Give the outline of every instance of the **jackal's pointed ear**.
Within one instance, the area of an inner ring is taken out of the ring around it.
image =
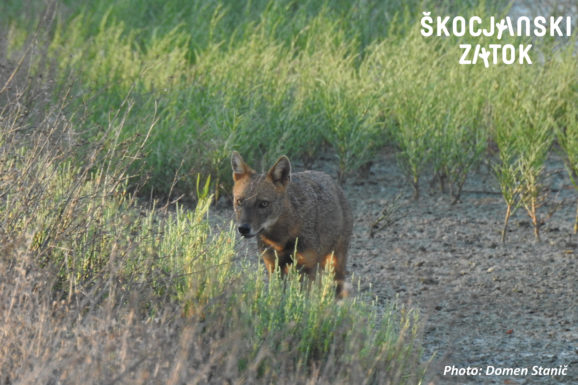
[[[286,155],[282,155],[277,161],[274,165],[268,172],[267,177],[275,184],[284,187],[289,183],[291,176],[291,165],[289,160]]]
[[[231,158],[231,163],[233,172],[233,176],[234,182],[244,177],[255,173],[256,172],[246,164],[241,156],[237,151],[233,151]]]

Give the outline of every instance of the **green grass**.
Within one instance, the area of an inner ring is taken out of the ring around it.
[[[123,139],[143,133],[137,118],[157,108],[159,121],[148,142],[146,155],[140,163],[142,170],[132,182],[156,196],[190,194],[192,174],[212,175],[217,195],[230,188],[226,159],[233,148],[257,164],[268,164],[282,152],[310,166],[321,149],[334,153],[340,181],[368,164],[384,146],[399,146],[400,160],[416,188],[422,174],[432,172],[457,200],[468,172],[479,159],[488,129],[478,124],[484,108],[489,72],[456,65],[458,41],[424,40],[418,33],[421,2],[407,3],[335,2],[313,1],[304,3],[259,1],[247,3],[174,1],[170,2],[118,2],[111,6],[99,1],[83,5],[57,2],[55,26],[47,28],[48,58],[58,65],[59,82],[65,89],[72,78],[75,98],[71,110],[87,105],[86,114],[73,124],[90,140],[101,134],[110,113],[129,92],[136,101],[132,120],[128,120]],[[10,20],[9,52],[17,52],[29,27],[19,16],[26,10],[6,5]],[[489,14],[484,4],[472,10],[469,2],[458,2],[450,8],[424,3],[421,7],[454,13]],[[466,146],[473,148],[465,154],[458,150]]]
[[[236,149],[254,164],[265,166],[284,153],[310,167],[321,152],[333,154],[340,182],[367,166],[385,148],[396,148],[400,164],[417,198],[423,178],[428,178],[457,203],[470,171],[488,160],[488,143],[499,142],[499,130],[511,131],[515,125],[541,125],[567,127],[565,111],[576,97],[575,54],[572,43],[560,50],[558,41],[546,39],[503,38],[500,43],[533,44],[534,65],[459,66],[460,42],[485,45],[496,42],[490,38],[424,38],[419,34],[421,10],[431,9],[437,14],[479,15],[484,21],[496,13],[498,3],[456,2],[450,6],[433,3],[309,2],[304,3],[259,1],[242,4],[235,2],[118,2],[113,6],[101,1],[83,5],[57,2],[52,24],[37,15],[48,48],[46,57],[61,90],[71,88],[73,96],[67,111],[74,129],[88,142],[102,137],[109,123],[109,114],[129,95],[134,102],[119,141],[145,134],[141,118],[155,111],[158,121],[151,133],[142,157],[132,165],[130,187],[147,196],[194,199],[194,174],[210,175],[217,198],[230,190],[228,155]],[[30,24],[20,16],[27,11],[11,3],[4,5],[8,23],[7,53],[16,61],[29,36]],[[35,72],[48,71],[46,65],[35,57],[29,67]],[[534,117],[519,116],[531,110]],[[554,132],[549,132],[547,140],[554,140]],[[519,148],[519,152],[533,152],[528,148]],[[535,78],[544,80],[535,88]]]
[[[546,161],[553,150],[556,138],[555,127],[564,127],[557,143],[562,146],[570,165],[569,174],[572,179],[572,154],[575,150],[567,145],[572,139],[574,130],[572,120],[578,96],[576,92],[577,76],[576,70],[578,69],[572,48],[568,47],[557,59],[542,65],[523,70],[515,67],[506,70],[508,77],[504,82],[496,84],[498,89],[495,95],[495,103],[493,107],[493,129],[501,160],[497,164],[497,175],[508,207],[502,239],[505,240],[505,231],[510,211],[519,206],[523,207],[532,221],[536,240],[540,239],[540,226],[544,223],[546,215],[540,215],[539,208],[546,202],[547,192],[544,171]]]
[[[569,86],[561,89],[562,94],[557,97],[563,100],[567,100],[567,103],[562,104],[562,108],[559,109],[556,121],[556,138],[565,156],[567,169],[568,174],[576,190],[578,191],[578,84],[574,76],[574,82],[570,81]],[[571,60],[573,53],[569,48],[565,53],[566,59],[556,64],[560,66],[568,66],[567,71],[573,71],[574,75],[578,70],[578,62],[575,60]],[[577,200],[577,209],[576,218],[574,226],[574,233],[578,235],[578,197]]]
[[[336,301],[333,278],[326,273],[312,289],[303,288],[299,274],[293,270],[285,280],[275,275],[269,278],[256,256],[240,257],[235,254],[235,234],[233,226],[218,228],[209,224],[210,207],[209,180],[196,182],[197,208],[145,206],[127,190],[131,167],[125,159],[138,159],[137,143],[109,142],[124,131],[126,107],[111,114],[109,127],[101,142],[70,144],[69,123],[59,106],[47,106],[47,115],[32,128],[18,111],[28,95],[14,95],[2,113],[0,136],[0,169],[2,188],[0,198],[0,292],[7,306],[2,315],[4,330],[0,355],[0,370],[9,382],[25,382],[30,375],[40,382],[55,379],[63,383],[76,383],[80,377],[88,383],[99,383],[117,376],[127,383],[170,383],[210,376],[215,383],[231,379],[253,383],[308,383],[313,376],[321,382],[419,383],[424,371],[417,339],[419,327],[416,311],[375,305],[369,297]],[[197,354],[182,352],[182,346],[203,346]],[[77,166],[80,148],[85,152],[84,162]],[[153,114],[148,118],[152,127],[157,119]],[[162,344],[163,355],[155,353]],[[39,317],[43,322],[28,322]]]

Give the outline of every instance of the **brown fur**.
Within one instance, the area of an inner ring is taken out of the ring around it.
[[[324,269],[329,264],[333,264],[338,296],[343,296],[346,273],[347,254],[352,231],[352,217],[351,210],[342,190],[327,174],[315,171],[291,173],[290,160],[283,155],[266,174],[258,174],[244,162],[239,153],[233,151],[232,158],[234,207],[241,234],[246,237],[258,236],[257,243],[269,272],[273,272],[277,264],[282,272],[286,272],[289,265],[296,261],[296,267],[304,274],[313,279],[318,269]]]

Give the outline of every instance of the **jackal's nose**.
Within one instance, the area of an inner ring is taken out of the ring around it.
[[[247,236],[250,232],[251,229],[249,224],[241,224],[238,228],[239,233],[243,236]]]

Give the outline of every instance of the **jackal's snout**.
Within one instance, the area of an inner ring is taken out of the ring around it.
[[[255,235],[253,234],[251,234],[251,227],[249,224],[245,223],[238,225],[238,230],[240,234],[244,237],[250,238],[251,237]]]

